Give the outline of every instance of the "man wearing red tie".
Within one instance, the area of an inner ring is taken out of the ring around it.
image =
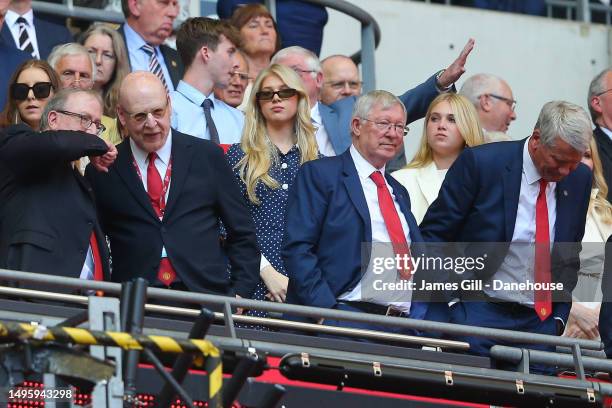
[[[282,252],[289,279],[287,302],[311,306],[402,317],[437,319],[424,304],[413,302],[412,293],[408,288],[421,277],[410,260],[411,253],[422,239],[418,226],[410,210],[410,201],[407,191],[385,171],[386,164],[402,149],[406,128],[406,109],[397,97],[385,91],[373,91],[357,99],[351,122],[352,146],[343,154],[306,163],[301,167],[289,196],[286,218],[287,227]],[[403,332],[403,329],[344,321],[327,321],[323,324],[348,327]]]
[[[78,171],[74,162],[84,156],[90,156],[93,172],[106,172],[118,154],[115,147],[98,137],[105,128],[100,122],[102,114],[102,102],[99,95],[92,91],[67,89],[59,92],[49,101],[42,115],[41,128],[47,130],[41,133],[35,131],[24,125],[11,126],[0,138],[0,189],[2,195],[0,199],[0,268],[87,279],[110,280],[107,243],[99,225],[90,185]]]
[[[183,134],[170,128],[171,103],[164,86],[156,75],[139,70],[126,76],[120,89],[118,115],[129,136],[118,147],[118,158],[107,174],[100,174],[88,167],[86,174],[94,189],[103,229],[109,238],[113,263],[112,281],[119,282],[142,276],[155,286],[183,290],[249,297],[258,282],[259,258],[252,221],[222,150],[214,143]],[[219,239],[220,219],[226,228],[227,238],[223,247]],[[227,258],[231,265],[231,279],[227,271]]]
[[[462,302],[456,303],[451,310],[452,322],[456,323],[554,335],[562,333],[571,305],[571,293],[576,283],[579,266],[578,252],[583,235],[591,188],[592,173],[580,161],[589,144],[592,133],[589,116],[578,106],[564,101],[552,101],[543,106],[531,137],[524,140],[490,144],[465,149],[447,173],[437,200],[432,204],[420,226],[425,241],[465,243],[465,252],[475,256],[487,256],[485,267],[462,279],[474,278],[482,282],[484,288],[478,293],[460,292]],[[486,355],[495,341],[485,338],[465,337],[474,353]],[[532,345],[526,347],[546,349],[550,347]]]

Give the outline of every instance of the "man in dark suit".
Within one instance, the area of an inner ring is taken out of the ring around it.
[[[484,268],[474,270],[475,276],[465,276],[483,281],[483,290],[469,296],[467,290],[461,293],[464,302],[457,303],[450,312],[455,323],[556,335],[562,333],[571,306],[571,293],[576,283],[579,266],[578,251],[583,235],[591,188],[591,171],[580,161],[591,137],[590,120],[583,109],[571,103],[556,101],[544,105],[532,134],[527,140],[491,144],[465,149],[449,170],[436,201],[430,206],[420,227],[425,241],[463,243],[466,255],[485,257]],[[485,338],[467,337],[473,353],[486,355],[494,342]],[[522,290],[499,285],[529,284]],[[563,284],[562,288],[551,288],[549,283]],[[565,243],[553,246],[552,256],[550,242]],[[548,347],[529,346],[544,349]]]
[[[588,94],[588,105],[591,116],[595,126],[593,133],[602,164],[604,177],[607,184],[612,186],[612,82],[612,69],[608,68],[598,74],[590,83]],[[610,189],[607,197],[608,201],[612,201],[612,189]]]
[[[606,245],[604,267],[604,272],[602,282],[602,287],[603,299],[600,311],[599,320],[599,331],[601,336],[601,340],[604,344],[604,349],[606,354],[609,359],[612,359],[612,243],[612,236],[608,238]]]
[[[309,162],[303,165],[290,192],[286,215],[286,230],[282,252],[289,279],[287,302],[316,307],[416,318],[423,318],[428,311],[425,305],[412,303],[412,291],[405,289],[413,282],[409,265],[395,263],[394,257],[408,255],[415,244],[422,241],[418,226],[410,210],[410,201],[406,189],[385,172],[386,165],[403,145],[406,115],[405,107],[397,97],[385,91],[373,91],[357,99],[355,115],[350,123],[354,141],[350,148],[341,155]],[[390,331],[395,329],[352,322],[326,321],[325,324]],[[362,249],[369,255],[362,265]],[[380,269],[388,259],[393,263]],[[420,278],[417,271],[414,280]],[[361,248],[365,243],[369,248]]]
[[[301,79],[308,94],[311,108],[311,118],[317,130],[316,137],[320,152],[325,156],[332,156],[341,154],[351,146],[351,118],[353,107],[357,99],[354,95],[338,100],[331,105],[324,104],[319,101],[324,79],[320,62],[315,54],[301,47],[293,46],[279,51],[272,59],[272,63],[278,63],[294,69]],[[465,72],[464,66],[468,56],[474,45],[474,41],[470,39],[457,59],[446,69],[440,71],[432,76],[428,80],[398,97],[407,109],[406,124],[424,117],[431,101],[441,92],[452,90],[454,82]],[[397,151],[397,157],[387,165],[387,171],[391,172],[401,168],[407,163],[403,146]]]
[[[184,75],[184,67],[176,50],[162,43],[171,35],[174,21],[179,11],[179,5],[177,0],[171,0],[164,2],[153,0],[122,0],[122,9],[127,23],[121,25],[118,30],[125,41],[131,71],[143,70],[152,72],[160,78],[169,92],[174,90]]]
[[[130,135],[118,147],[118,159],[107,174],[99,174],[88,167],[86,174],[94,189],[103,228],[110,241],[113,266],[112,281],[120,282],[139,277],[145,278],[155,286],[184,290],[249,297],[258,282],[260,256],[257,247],[254,226],[222,150],[214,143],[183,134],[170,129],[170,100],[160,80],[152,73],[139,72],[126,75],[119,92],[118,117]],[[228,232],[224,247],[220,241],[220,219]],[[231,264],[231,281],[228,277],[226,256]]]
[[[52,23],[43,19],[37,18],[32,9],[31,0],[13,0],[7,13],[5,19],[5,23],[0,32],[0,34],[6,44],[11,44],[16,48],[20,49],[28,53],[32,58],[41,59],[46,59],[54,47],[61,44],[73,42],[73,38],[66,26]]]
[[[10,42],[6,43],[0,35],[0,61],[3,61],[0,65],[0,111],[3,110],[6,102],[8,84],[12,75],[18,66],[23,62],[30,59],[30,55],[15,48]],[[4,18],[8,8],[9,0],[0,0],[0,27],[3,27]]]
[[[102,102],[97,94],[92,91],[72,90],[59,91],[48,103],[43,114],[41,128],[51,130],[39,133],[22,124],[11,127],[0,138],[0,267],[15,270],[89,279],[109,279],[108,253],[104,236],[99,226],[90,186],[74,166],[74,161],[88,154],[98,170],[106,171],[118,153],[113,145],[105,142],[97,136],[101,131]]]

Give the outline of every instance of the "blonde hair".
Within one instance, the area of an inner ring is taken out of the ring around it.
[[[589,207],[589,211],[593,210],[600,215],[603,222],[607,224],[612,224],[612,205],[607,201],[608,186],[603,175],[602,165],[596,144],[595,139],[592,137],[589,143],[589,148],[591,152],[591,156],[593,163],[593,187],[598,189],[596,196],[590,200]]]
[[[269,175],[269,171],[273,163],[279,163],[278,150],[268,137],[265,119],[262,114],[256,96],[261,89],[264,79],[272,75],[277,76],[285,85],[298,91],[298,100],[297,111],[294,121],[294,139],[299,148],[301,159],[300,164],[316,159],[318,155],[318,149],[315,137],[315,131],[310,118],[310,108],[307,94],[298,75],[290,68],[277,64],[273,64],[260,72],[255,81],[245,110],[245,123],[241,139],[241,147],[246,155],[235,165],[239,170],[241,180],[245,183],[249,200],[258,206],[260,202],[256,194],[256,186],[260,181],[266,186],[273,189],[279,188],[279,183]]]
[[[484,143],[484,138],[477,112],[472,103],[466,97],[453,93],[442,93],[432,101],[427,111],[424,122],[421,142],[418,150],[414,158],[405,168],[421,168],[430,164],[433,160],[433,151],[428,142],[427,133],[427,124],[429,121],[433,110],[439,103],[448,102],[454,115],[457,127],[467,146],[472,147]]]

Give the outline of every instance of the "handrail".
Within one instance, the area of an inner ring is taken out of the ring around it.
[[[187,303],[220,305],[281,313],[299,316],[352,321],[378,325],[406,328],[420,330],[426,332],[438,332],[461,336],[477,336],[527,344],[544,344],[569,347],[578,344],[581,348],[595,350],[603,350],[603,344],[599,341],[561,337],[549,335],[522,332],[510,330],[496,329],[397,317],[393,317],[297,305],[285,304],[247,299],[239,299],[231,297],[148,287],[147,292],[147,298]],[[117,283],[93,281],[86,281],[82,279],[14,271],[0,269],[0,280],[5,280],[29,283],[35,283],[81,290],[103,291],[109,294],[119,295],[121,291],[121,285]]]
[[[373,16],[364,10],[344,0],[304,0],[309,3],[331,8],[355,18],[361,23],[361,50],[354,53],[350,58],[357,64],[362,64],[363,91],[367,92],[376,89],[375,82],[375,50],[381,41],[381,30]],[[76,18],[88,21],[100,21],[120,24],[124,22],[124,15],[115,11],[105,10],[39,1],[33,1],[32,6],[35,11],[64,17]],[[276,8],[276,0],[265,0],[274,17]]]

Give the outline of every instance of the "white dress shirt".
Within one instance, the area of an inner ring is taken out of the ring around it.
[[[244,125],[244,113],[220,100],[215,98],[213,91],[207,96],[202,93],[191,85],[181,80],[177,86],[177,90],[171,93],[172,105],[172,127],[180,132],[200,138],[210,140],[210,135],[202,104],[205,99],[210,99],[213,104],[211,110],[211,116],[214,122],[219,136],[219,140],[221,144],[231,144],[240,143],[242,132]]]
[[[5,23],[8,27],[14,39],[17,48],[19,48],[19,36],[20,30],[19,23],[16,22],[19,17],[23,17],[27,22],[25,27],[34,50],[35,57],[39,60],[40,56],[37,40],[33,19],[34,18],[32,9],[21,16],[15,12],[11,10],[7,10],[5,17]]]
[[[370,218],[372,235],[373,253],[378,257],[382,256],[394,258],[393,248],[390,244],[391,240],[379,204],[377,186],[370,177],[373,172],[379,171],[384,175],[385,167],[378,169],[368,162],[355,147],[351,144],[350,153],[356,168],[366,201]],[[369,264],[359,283],[349,292],[343,294],[337,299],[347,301],[362,301],[386,305],[393,305],[405,312],[410,312],[410,302],[406,300],[411,298],[411,292],[407,291],[387,291],[383,293],[384,299],[376,298],[373,290],[362,291],[362,283],[371,287],[371,282],[382,277],[385,282],[394,281],[399,282],[399,277],[395,268],[392,272],[393,279],[389,279],[389,274],[377,276],[372,269],[372,256]],[[396,199],[392,188],[385,178],[385,182],[394,201],[395,208],[398,214],[407,242],[410,242],[409,228],[404,215]],[[393,301],[393,299],[401,299],[401,302]]]
[[[126,41],[126,45],[131,68],[131,71],[149,71],[149,64],[150,56],[142,48],[143,45],[147,44],[143,38],[134,30],[130,27],[128,23],[125,23],[123,27]],[[168,90],[173,92],[174,88],[171,77],[166,65],[165,60],[159,46],[154,47],[156,57],[161,67]]]
[[[602,126],[600,126],[600,127],[605,134],[612,140],[612,131]]]
[[[534,303],[534,295],[532,290],[518,291],[493,290],[492,280],[499,280],[505,283],[524,283],[528,280],[534,282],[535,243],[536,215],[536,203],[539,192],[539,181],[541,177],[528,151],[529,138],[524,144],[522,173],[516,220],[509,250],[501,265],[489,281],[484,282],[484,291],[487,295],[497,299],[514,302],[533,307]],[[556,209],[556,182],[548,182],[546,190],[546,198],[548,213],[550,243],[554,243],[555,233]]]
[[[320,104],[318,101],[311,110],[311,119],[316,131],[315,137],[318,145],[319,151],[322,155],[330,157],[337,155],[332,145],[328,134],[323,124],[322,118],[319,109]]]

